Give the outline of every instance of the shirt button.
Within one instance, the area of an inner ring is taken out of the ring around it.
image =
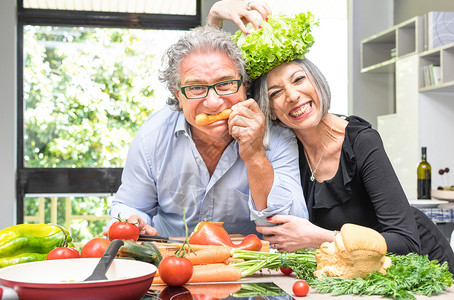
[[[184,132],[184,134],[186,137],[190,137],[189,136],[187,132]]]
[[[197,164],[198,163],[202,162],[201,161],[201,160],[198,156],[196,159]]]

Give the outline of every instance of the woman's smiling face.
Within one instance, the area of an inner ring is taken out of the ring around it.
[[[267,79],[268,87],[268,95],[272,110],[272,117],[278,119],[289,127],[295,129],[312,127],[317,123],[317,119],[319,112],[320,104],[317,92],[304,71],[297,63],[292,62],[288,63],[284,63],[276,67],[268,73]]]

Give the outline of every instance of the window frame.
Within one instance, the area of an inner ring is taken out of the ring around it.
[[[23,30],[26,25],[61,26],[89,26],[111,28],[149,29],[188,30],[201,24],[201,0],[196,0],[196,15],[145,14],[133,13],[100,12],[84,11],[30,9],[23,7],[23,0],[18,0],[17,7],[17,16],[18,20],[17,31],[17,90],[17,160],[16,195],[17,199],[16,214],[18,224],[24,223],[24,199],[27,194],[35,194],[48,195],[57,194],[78,195],[85,194],[89,196],[94,194],[105,195],[111,195],[115,193],[120,185],[123,168],[92,168],[88,167],[80,168],[28,168],[24,166],[24,93],[23,86],[24,82],[23,37]]]

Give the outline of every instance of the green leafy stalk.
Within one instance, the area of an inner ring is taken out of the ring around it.
[[[183,203],[183,220],[185,228],[185,240],[183,244],[181,246],[175,253],[175,255],[179,257],[183,257],[186,253],[184,247],[186,244],[188,247],[188,253],[193,252],[191,253],[195,253],[193,249],[192,249],[188,240],[189,236],[188,232],[188,228],[185,217],[185,205],[184,198],[182,192],[180,192],[180,195],[182,199]]]
[[[301,278],[313,277],[313,273],[316,268],[315,252],[308,250],[301,250],[290,253],[273,253],[252,251],[236,249],[232,249],[232,257],[238,259],[243,259],[246,261],[242,262],[234,263],[234,266],[240,269],[243,277],[251,275],[258,271],[266,268],[276,270],[282,267],[288,267],[292,268],[298,277]]]

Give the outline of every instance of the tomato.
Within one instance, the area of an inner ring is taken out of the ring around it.
[[[46,259],[48,260],[63,259],[76,258],[80,258],[80,254],[78,250],[74,248],[70,247],[59,247],[55,248],[49,252]]]
[[[192,275],[193,271],[193,267],[192,262],[188,259],[184,257],[170,256],[166,256],[160,263],[158,268],[158,272],[160,277],[167,285],[172,286],[180,286],[188,282]]]
[[[158,300],[193,300],[193,296],[192,295],[188,289],[182,286],[169,286],[162,290],[159,295]]]
[[[108,232],[108,237],[111,242],[115,239],[126,240],[132,240],[137,241],[139,237],[140,232],[139,227],[132,223],[130,223],[126,220],[124,221],[120,219],[118,219],[120,220],[115,222],[109,227]]]
[[[280,267],[280,271],[285,275],[290,275],[293,271],[292,269],[287,267],[287,268]]]
[[[292,289],[294,294],[298,297],[303,297],[307,295],[309,291],[309,286],[307,282],[303,280],[299,280],[294,282]]]
[[[102,256],[110,243],[111,242],[107,239],[103,238],[94,238],[88,242],[84,245],[81,251],[81,256],[82,258],[93,257],[102,257]]]

